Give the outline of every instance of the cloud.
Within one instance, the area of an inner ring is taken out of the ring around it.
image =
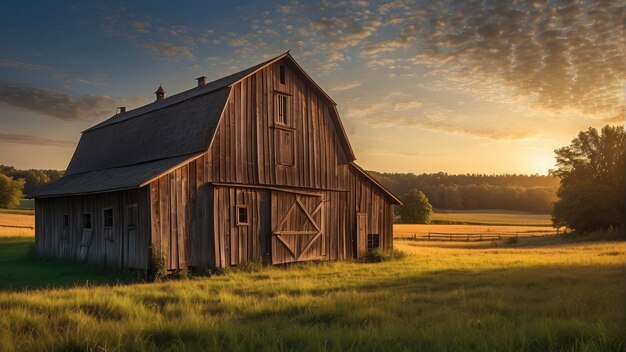
[[[420,102],[413,100],[408,100],[410,101],[406,101],[398,102],[394,103],[393,106],[394,111],[404,111],[412,109],[418,108],[422,105]]]
[[[589,114],[601,114],[613,111],[622,104],[626,71],[626,47],[624,43],[624,16],[626,12],[626,4],[619,0],[609,0],[601,2],[545,2],[539,1],[503,2],[461,2],[451,0],[436,4],[428,4],[416,7],[406,21],[401,33],[395,35],[401,39],[410,34],[421,39],[417,45],[416,63],[428,65],[431,69],[443,65],[459,76],[470,77],[479,80],[496,78],[504,85],[512,88],[518,95],[532,98],[536,106],[553,111],[572,109]],[[363,55],[376,54],[377,47],[363,49]],[[395,49],[387,46],[386,50]]]
[[[339,92],[348,90],[356,88],[362,86],[362,81],[353,81],[349,82],[346,82],[336,85],[329,89],[330,92]]]
[[[85,95],[78,97],[68,94],[51,91],[46,89],[5,83],[0,83],[0,104],[4,104],[15,108],[32,112],[66,121],[74,121],[81,120],[86,121],[95,120],[102,117],[112,115],[116,105],[114,100],[108,96],[102,95]]]
[[[478,124],[472,119],[458,116],[456,112],[445,107],[430,105],[426,106],[414,100],[405,100],[392,102],[371,103],[351,106],[347,109],[345,116],[348,118],[362,120],[374,128],[387,128],[391,127],[412,128],[419,128],[451,134],[463,135],[496,140],[516,140],[530,138],[538,134],[511,124],[493,123],[489,122]]]
[[[193,61],[196,59],[195,55],[191,52],[190,48],[184,45],[177,45],[172,43],[166,42],[153,42],[149,43],[144,43],[139,46],[154,56],[174,59],[181,58]]]
[[[43,138],[35,136],[28,135],[12,134],[0,133],[0,143],[22,144],[33,145],[46,146],[67,147],[67,148],[76,146],[76,142],[69,141],[55,140]]]
[[[47,73],[55,79],[68,83],[92,84],[95,85],[106,85],[103,83],[105,76],[102,74],[96,74],[90,77],[82,77],[60,69],[45,65],[16,60],[5,58],[0,58],[0,66],[32,71],[42,71]]]
[[[197,33],[192,31],[190,28],[184,25],[159,25],[162,22],[145,15],[143,19],[137,19],[135,15],[123,11],[104,17],[103,30],[105,34],[126,39],[129,43],[157,59],[197,61],[198,59],[194,52],[197,48],[196,39],[202,43],[209,43],[209,36],[213,34],[212,30],[205,28]]]

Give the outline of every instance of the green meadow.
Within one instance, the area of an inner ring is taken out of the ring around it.
[[[624,303],[626,250],[623,242],[603,241],[573,243],[564,237],[557,239],[528,239],[512,245],[465,247],[464,243],[432,243],[398,240],[395,247],[407,254],[404,258],[376,263],[343,262],[298,264],[285,267],[244,268],[253,270],[227,271],[219,275],[154,283],[134,283],[126,276],[104,268],[34,258],[31,253],[32,237],[0,237],[0,351],[68,350],[118,351],[149,350],[160,351],[209,350],[242,351],[259,350],[282,351],[404,351],[421,350],[450,351],[454,350],[503,351],[618,351],[626,349],[626,333]]]

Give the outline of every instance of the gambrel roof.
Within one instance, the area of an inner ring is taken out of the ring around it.
[[[286,59],[307,79],[332,106],[337,106],[334,102],[308,75],[297,63],[290,54],[287,52],[276,57],[241,71],[144,106],[118,114],[84,131],[63,178],[42,188],[29,196],[34,198],[115,191],[139,187],[147,181],[195,158],[208,150],[214,137],[223,111],[233,85],[247,77],[279,60]],[[349,162],[353,162],[355,157],[335,107],[332,117],[334,125],[340,139],[344,153]],[[366,172],[357,167],[357,171],[371,178]],[[393,199],[398,200],[391,193],[383,188]]]

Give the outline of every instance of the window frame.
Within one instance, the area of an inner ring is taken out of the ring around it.
[[[59,239],[61,243],[69,243],[69,231],[71,222],[70,213],[66,211],[63,215],[63,224],[61,232]]]
[[[82,229],[85,230],[93,230],[93,216],[92,212],[83,212],[82,221]],[[89,227],[86,227],[86,217],[84,216],[88,216],[89,222]]]
[[[109,229],[114,227],[114,216],[113,207],[106,207],[108,208],[103,208],[102,211],[103,222],[102,223],[103,229]],[[106,211],[109,211],[110,209],[111,213],[110,219],[111,221],[110,226],[107,226],[107,224],[106,219],[107,221]]]
[[[138,206],[137,202],[132,204],[128,204],[126,207],[126,227],[128,228],[132,227],[136,228],[138,226],[139,218]],[[135,208],[134,218],[134,222],[132,223],[130,222],[131,218],[129,214],[131,214],[129,212],[131,208]]]
[[[70,224],[70,214],[66,212],[63,216],[63,229],[65,230],[69,230]]]
[[[239,226],[247,226],[250,224],[248,208],[248,205],[240,204],[242,205],[236,205],[235,207],[236,225]],[[242,209],[245,210],[245,222],[242,222],[241,219],[240,212]]]
[[[381,248],[381,243],[380,238],[381,240],[381,235],[377,233],[375,234],[371,233],[367,233],[367,243],[366,248],[367,246],[367,252],[372,252],[377,250]]]
[[[279,66],[279,84],[282,85],[286,85],[286,69],[285,65],[281,64]]]
[[[291,95],[281,92],[275,91],[274,123],[277,125],[284,126],[289,126],[291,114],[290,107],[290,101]],[[283,102],[284,100],[284,106],[281,106]]]

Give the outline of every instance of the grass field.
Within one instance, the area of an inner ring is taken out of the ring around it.
[[[252,272],[230,272],[217,276],[151,284],[133,283],[116,284],[119,275],[107,269],[39,259],[30,256],[31,237],[0,237],[0,350],[88,350],[111,351],[134,350],[218,350],[328,351],[337,350],[395,351],[418,350],[542,350],[618,351],[626,349],[624,268],[626,263],[626,250],[623,242],[589,242],[573,243],[565,236],[522,240],[513,246],[486,247],[457,242],[442,243],[396,240],[395,247],[407,253],[404,259],[379,263],[317,263],[265,268]]]
[[[447,224],[466,224],[489,225],[514,225],[551,226],[551,216],[548,214],[536,214],[518,211],[513,211],[496,209],[478,210],[444,210],[438,209],[434,211],[432,219],[434,223]]]

